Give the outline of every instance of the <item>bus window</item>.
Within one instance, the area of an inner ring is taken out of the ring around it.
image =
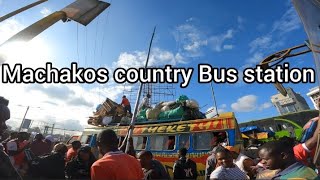
[[[175,136],[168,136],[168,138],[167,143],[165,148],[167,148],[167,150],[174,150],[175,148]]]
[[[196,150],[210,150],[211,148],[211,146],[209,142],[210,142],[213,137],[214,137],[212,132],[204,132],[202,133],[197,133],[193,134],[193,148]]]
[[[174,150],[175,148],[175,136],[150,136],[150,142],[151,150]]]
[[[190,145],[189,134],[180,134],[179,137],[179,149],[184,148],[186,148],[188,150]]]
[[[140,150],[144,150],[146,149],[147,137],[145,136],[136,136],[138,137],[133,137],[133,144],[135,149]]]
[[[92,136],[93,135],[89,135],[87,140],[85,144],[90,144],[90,143]]]
[[[226,132],[203,132],[201,133],[194,133],[193,136],[193,148],[196,150],[211,150],[212,147],[218,144],[225,145],[229,144],[228,143],[227,134]]]
[[[67,142],[66,144],[70,144],[74,141],[78,140],[79,138],[79,136],[72,136]]]
[[[83,135],[80,140],[81,144],[89,144],[91,139],[92,135]]]

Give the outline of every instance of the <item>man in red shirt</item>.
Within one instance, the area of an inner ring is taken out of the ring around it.
[[[68,161],[72,160],[72,158],[76,157],[78,153],[78,151],[81,147],[81,142],[79,141],[74,141],[70,144],[72,144],[72,147],[68,150],[66,158],[66,162],[70,162]]]
[[[122,97],[122,101],[121,104],[124,108],[125,113],[127,113],[127,110],[131,116],[132,113],[131,112],[131,106],[129,100],[127,99],[125,95]]]
[[[91,180],[106,180],[104,179],[113,180],[140,180],[144,178],[144,175],[140,164],[138,160],[133,157],[129,155],[124,153],[118,149],[118,140],[117,136],[113,130],[109,129],[102,131],[99,135],[97,139],[97,143],[100,153],[104,156],[98,160],[92,165],[91,170]]]

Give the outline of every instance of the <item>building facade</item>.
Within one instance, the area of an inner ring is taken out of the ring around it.
[[[315,87],[311,89],[310,89],[308,93],[307,92],[307,96],[309,96],[315,108],[315,109],[319,110],[318,107],[317,103],[319,99],[320,96],[319,87]]]
[[[279,93],[271,97],[271,101],[281,115],[287,114],[289,113],[298,112],[310,109],[305,99],[298,93],[294,92],[292,88],[286,88],[287,92],[287,96],[283,96],[283,95]]]
[[[257,126],[262,129],[266,130],[270,130],[274,132],[285,130],[288,130],[289,127],[298,128],[290,122],[293,122],[302,127],[311,119],[318,116],[319,115],[319,111],[315,110],[305,110],[307,111],[303,111],[294,113],[289,113],[289,114],[272,117],[266,118],[265,119],[253,120],[241,123],[239,125],[240,129],[242,127],[253,126]],[[285,121],[288,120],[290,121]]]

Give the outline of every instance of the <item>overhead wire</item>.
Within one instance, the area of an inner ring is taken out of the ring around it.
[[[77,45],[76,44],[77,50],[77,63],[78,65],[80,61],[79,50],[79,26],[77,22],[76,24],[77,29],[76,32],[76,37],[77,35],[76,39],[76,43]]]
[[[105,36],[106,32],[105,34],[106,31],[103,30],[102,35],[101,47],[100,58],[100,62],[99,66],[101,67],[102,66],[103,52],[104,48]],[[105,26],[107,26],[109,21],[108,22],[109,16],[111,10],[109,7],[109,12],[108,10],[105,16],[106,20],[105,22]],[[101,92],[103,88],[103,86],[99,85],[99,102],[101,102]],[[112,4],[112,0],[110,2],[110,4]],[[102,28],[104,27],[103,25]]]

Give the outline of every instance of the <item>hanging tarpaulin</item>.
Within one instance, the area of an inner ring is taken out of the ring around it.
[[[24,119],[23,123],[21,128],[25,129],[29,129],[29,128],[31,124],[31,121],[33,120],[28,119]]]
[[[105,2],[94,0],[78,0],[73,3],[62,9],[61,11],[65,12],[68,18],[73,20],[85,26],[88,24],[96,17],[108,7],[110,6],[110,4]]]

